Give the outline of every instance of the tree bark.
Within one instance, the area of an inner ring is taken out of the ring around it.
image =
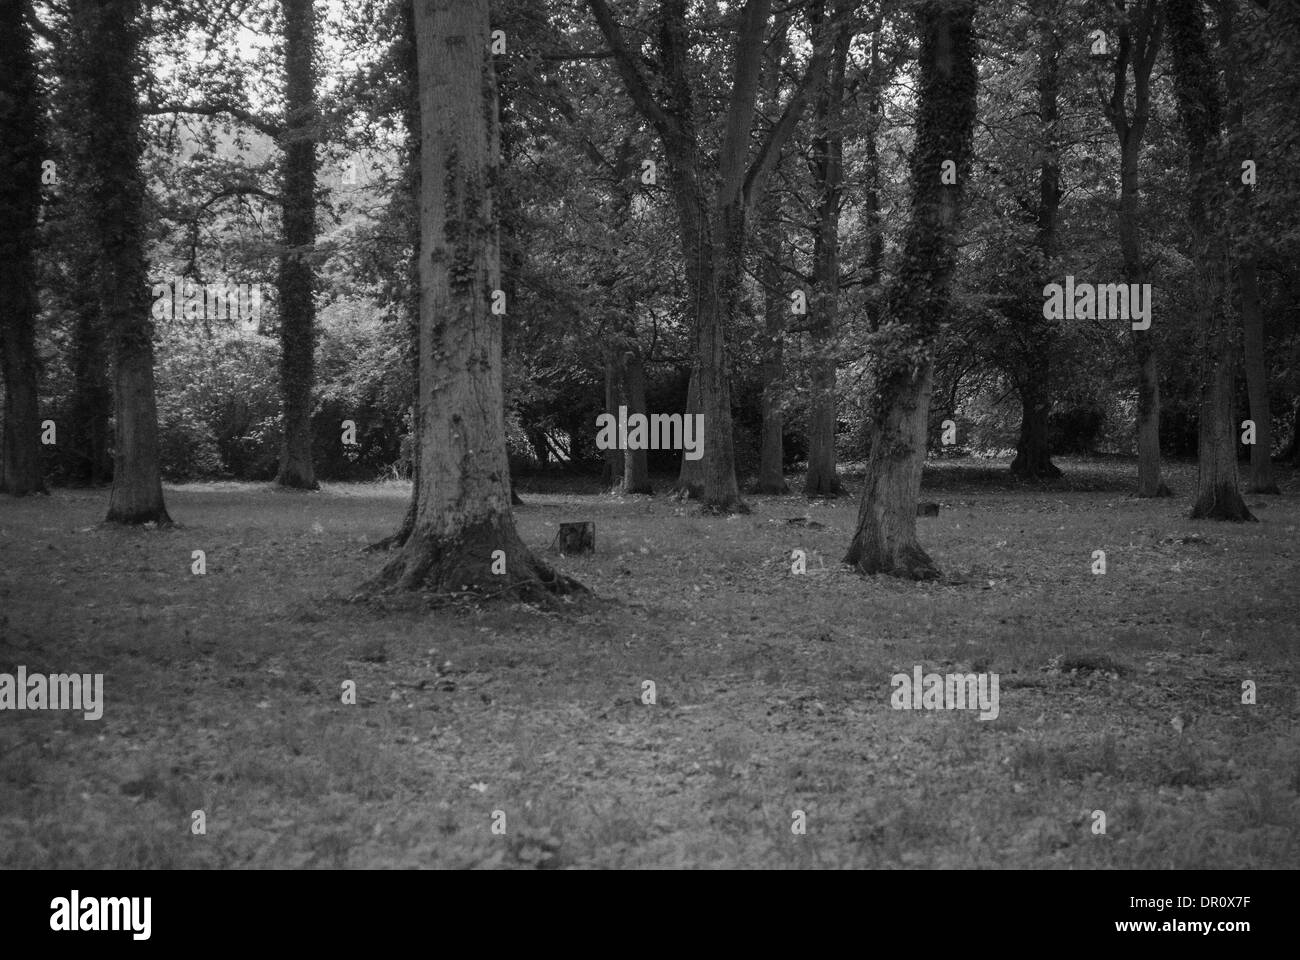
[[[283,245],[277,284],[280,319],[280,378],[282,441],[277,484],[282,487],[309,490],[319,489],[313,467],[311,422],[315,343],[314,268],[310,259],[316,238],[315,209],[317,115],[315,99],[315,21],[313,0],[284,0],[286,107],[282,191]]]
[[[940,573],[916,537],[915,515],[925,454],[934,357],[949,308],[949,289],[956,261],[956,235],[965,180],[969,174],[978,80],[975,64],[976,44],[973,25],[976,4],[970,0],[922,0],[916,10],[919,56],[916,132],[911,161],[912,204],[898,275],[891,288],[883,324],[890,334],[873,360],[876,388],[871,401],[871,446],[857,528],[844,561],[865,574],[883,573],[913,579],[933,579]],[[956,162],[957,184],[941,184],[943,161]]]
[[[1051,462],[1048,432],[1050,405],[1047,357],[1041,354],[1042,366],[1031,366],[1022,370],[1018,391],[1021,399],[1022,415],[1016,455],[1010,468],[1012,474],[1028,480],[1052,479],[1061,476],[1061,470]]]
[[[758,493],[782,495],[790,492],[784,477],[783,416],[781,399],[784,375],[784,335],[789,302],[782,294],[784,288],[780,266],[784,247],[776,210],[777,197],[775,191],[769,190],[766,195],[762,220],[762,253],[759,268],[764,295],[764,332],[762,346],[761,376],[762,380],[761,409],[762,432],[759,475],[756,487]]]
[[[1258,286],[1257,258],[1252,241],[1246,235],[1234,237],[1234,279],[1242,322],[1245,373],[1250,419],[1255,423],[1255,442],[1250,448],[1250,471],[1246,490],[1258,494],[1281,494],[1274,476],[1272,458],[1272,420],[1265,346],[1264,318]],[[1255,157],[1255,145],[1244,124],[1245,82],[1242,65],[1246,55],[1236,31],[1234,2],[1217,2],[1218,28],[1223,51],[1228,102],[1228,121],[1230,152],[1233,158]],[[1238,215],[1242,221],[1250,219],[1253,203],[1250,185],[1240,184],[1237,191]]]
[[[816,236],[814,240],[813,271],[815,289],[809,326],[812,351],[810,362],[810,404],[808,418],[808,469],[803,492],[806,497],[836,497],[843,489],[836,471],[835,431],[836,427],[836,367],[835,340],[840,288],[838,235],[843,189],[843,102],[845,73],[851,37],[845,22],[832,20],[835,35],[827,82],[822,86],[814,116],[815,135],[813,140],[811,164],[818,191]],[[812,7],[814,23],[821,22],[825,3]]]
[[[114,474],[106,521],[128,524],[170,524],[161,486],[154,374],[154,352],[148,267],[144,250],[143,207],[146,187],[140,167],[141,135],[137,88],[141,40],[138,4],[132,0],[74,0],[69,5],[68,63],[72,65],[67,80],[75,114],[84,125],[71,136],[71,173],[84,183],[91,237],[96,253],[96,285],[113,365],[114,423]]]
[[[41,192],[41,165],[43,157],[42,115],[33,56],[33,38],[27,17],[32,14],[27,0],[0,0],[0,172],[0,304],[0,369],[4,382],[4,427],[0,447],[0,492],[21,496],[44,491],[41,465],[38,393],[39,366],[35,345],[35,327],[39,304],[35,256]]]
[[[1150,113],[1150,78],[1161,41],[1164,19],[1163,0],[1138,0],[1131,14],[1120,21],[1111,98],[1102,106],[1115,131],[1120,149],[1120,196],[1118,231],[1124,281],[1129,284],[1145,283],[1146,267],[1142,252],[1139,165],[1142,141]],[[1160,402],[1158,345],[1155,329],[1131,332],[1137,375],[1136,429],[1138,460],[1138,498],[1168,497],[1172,493],[1162,479],[1160,440]],[[1127,104],[1128,70],[1132,65],[1134,108],[1130,118]]]
[[[1010,467],[1011,473],[1028,480],[1052,479],[1061,476],[1061,471],[1050,460],[1048,421],[1050,409],[1050,363],[1055,335],[1055,326],[1042,317],[1041,311],[1029,310],[1023,312],[1019,368],[1015,373],[1022,409],[1022,417],[1016,455]],[[1046,17],[1040,20],[1037,57],[1038,112],[1042,142],[1042,155],[1039,165],[1039,199],[1037,207],[1036,239],[1044,274],[1051,275],[1055,263],[1058,216],[1061,195],[1058,133],[1061,41],[1054,19]]]
[[[1238,521],[1255,520],[1239,493],[1235,433],[1232,414],[1236,350],[1227,311],[1227,278],[1225,268],[1229,252],[1221,223],[1226,210],[1225,195],[1228,179],[1222,154],[1221,111],[1217,75],[1209,49],[1200,0],[1166,0],[1174,74],[1174,86],[1187,149],[1189,174],[1187,185],[1196,306],[1201,355],[1198,450],[1198,491],[1190,517]]]
[[[690,460],[683,456],[679,470],[678,478],[673,488],[678,499],[701,499],[704,491],[704,459]],[[698,367],[693,365],[688,384],[686,408],[684,416],[691,417],[702,411],[698,371]]]
[[[92,292],[78,289],[73,292],[73,323],[69,347],[69,360],[73,381],[66,434],[71,455],[71,479],[91,485],[103,484],[112,476],[109,415],[112,408],[112,393],[109,381],[103,324],[98,299]],[[77,249],[72,255],[84,265],[84,275],[92,275],[93,260],[80,241],[73,241]]]
[[[460,596],[542,598],[586,589],[538,561],[517,534],[512,513],[504,424],[501,329],[489,309],[491,291],[500,287],[499,249],[494,196],[499,155],[496,90],[489,48],[488,0],[463,0],[457,3],[418,3],[415,8],[421,103],[420,410],[421,438],[417,516],[411,537],[371,584],[371,589],[420,590],[436,599]],[[492,571],[503,557],[505,573]]]
[[[1250,474],[1247,486],[1249,492],[1259,494],[1281,494],[1273,471],[1272,450],[1273,440],[1271,407],[1268,385],[1268,374],[1265,352],[1264,319],[1258,287],[1256,259],[1251,255],[1240,260],[1237,266],[1237,281],[1242,315],[1244,358],[1250,416],[1256,426],[1255,443],[1250,449]]]
[[[605,349],[605,410],[617,419],[621,395],[621,385],[623,376],[621,351],[617,345],[607,345]],[[621,488],[624,471],[624,451],[615,446],[604,451],[604,460],[602,482],[605,489],[614,492]]]
[[[622,397],[627,406],[629,417],[635,414],[645,415],[647,411],[643,361],[639,349],[626,350],[622,362],[623,382]],[[627,450],[624,454],[622,492],[626,494],[650,494],[654,492],[649,476],[647,450]]]

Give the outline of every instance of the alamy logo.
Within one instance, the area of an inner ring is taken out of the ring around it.
[[[56,897],[50,903],[52,912],[50,923],[51,930],[63,932],[90,931],[132,931],[134,940],[149,940],[151,933],[151,897],[145,897],[80,897],[79,891],[73,889],[70,898]]]
[[[1064,286],[1054,283],[1047,284],[1043,289],[1044,302],[1043,317],[1050,320],[1071,319],[1113,319],[1132,320],[1131,327],[1135,331],[1149,329],[1151,321],[1151,284],[1105,284],[1075,283],[1073,275],[1066,275]]]
[[[262,297],[260,284],[221,282],[200,284],[177,277],[168,282],[155,283],[152,287],[153,304],[152,317],[156,320],[238,320],[247,329],[256,330],[261,320]]]
[[[891,676],[891,707],[896,710],[980,709],[980,720],[996,719],[999,712],[999,674],[922,674],[922,666],[915,665],[911,676],[901,673]]]
[[[619,449],[624,450],[683,450],[685,459],[695,461],[703,456],[704,433],[703,414],[671,415],[655,414],[648,417],[639,413],[628,415],[626,406],[620,406],[617,419],[612,413],[601,413],[595,422],[599,431],[596,440],[596,447],[601,450]]]
[[[0,672],[0,710],[32,710],[51,709],[82,710],[86,720],[99,720],[103,712],[103,674],[28,674],[25,666],[18,666],[16,675]]]

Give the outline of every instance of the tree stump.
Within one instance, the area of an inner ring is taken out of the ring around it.
[[[561,523],[558,534],[559,550],[562,555],[573,554],[594,553],[594,541],[595,535],[594,522],[587,522]]]

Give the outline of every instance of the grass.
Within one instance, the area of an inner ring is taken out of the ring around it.
[[[1042,486],[1016,485],[1001,465],[959,460],[927,470],[925,495],[944,507],[919,527],[945,578],[927,585],[857,577],[839,564],[852,532],[857,501],[750,496],[752,515],[709,519],[670,499],[520,490],[528,503],[515,511],[523,539],[601,598],[549,611],[517,604],[428,612],[415,605],[346,602],[384,560],[361,549],[396,527],[409,493],[406,484],[328,485],[318,494],[289,494],[249,484],[193,484],[167,488],[175,530],[101,527],[104,492],[60,490],[51,497],[0,501],[0,671],[104,673],[104,719],[57,711],[0,712],[0,867],[791,867],[1280,868],[1300,865],[1300,741],[1297,737],[1297,486],[1292,476],[1246,526],[1187,520],[1192,470],[1174,467],[1175,500],[1130,500],[1131,463],[1063,460],[1066,479]],[[959,711],[892,711],[890,677],[918,663],[928,672],[998,672],[1002,689],[997,720]],[[561,520],[595,520],[597,554],[563,559],[547,551]],[[790,574],[792,549],[807,551],[807,576]],[[207,575],[190,573],[194,549],[206,551]],[[1095,549],[1107,552],[1107,575],[1090,573]],[[1255,682],[1257,704],[1241,704],[1242,680]],[[346,680],[356,682],[357,705],[339,702]],[[794,811],[804,811],[807,834],[791,834]],[[645,679],[656,683],[656,704],[641,703]],[[191,832],[193,811],[205,812],[206,834]],[[505,834],[493,834],[494,810],[505,814]]]

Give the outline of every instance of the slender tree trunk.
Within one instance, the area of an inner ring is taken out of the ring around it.
[[[539,562],[517,534],[511,510],[502,385],[501,327],[490,314],[490,291],[500,288],[498,235],[493,196],[499,159],[495,79],[489,52],[488,0],[463,0],[457,3],[419,3],[415,9],[421,97],[420,418],[420,486],[415,530],[370,587],[421,590],[438,597],[467,594],[537,598],[586,589]]]
[[[810,323],[812,354],[810,361],[811,383],[808,428],[808,469],[803,493],[807,497],[835,497],[843,490],[836,469],[835,433],[837,420],[836,401],[836,364],[835,343],[840,287],[838,234],[842,196],[843,110],[844,81],[851,33],[837,22],[828,80],[819,96],[814,117],[815,133],[811,165],[819,191],[813,261],[815,292]],[[815,22],[821,19],[822,5],[813,7]]]
[[[782,294],[783,284],[780,266],[784,246],[775,207],[777,200],[776,192],[769,189],[765,201],[762,229],[763,251],[759,267],[764,294],[764,331],[761,368],[762,386],[761,406],[762,432],[759,475],[756,488],[759,493],[783,495],[790,491],[784,477],[783,418],[781,398],[784,375],[784,335],[789,302]]]
[[[114,474],[106,520],[110,522],[170,524],[161,486],[154,374],[153,329],[143,226],[144,179],[140,169],[141,136],[137,89],[140,43],[139,6],[134,0],[73,0],[69,5],[68,63],[72,65],[67,81],[75,114],[84,125],[73,134],[71,152],[73,175],[84,181],[92,242],[97,252],[95,281],[113,365],[114,423]]]
[[[1265,352],[1264,321],[1258,286],[1256,261],[1254,257],[1246,257],[1239,261],[1237,275],[1243,325],[1244,359],[1250,414],[1256,428],[1255,443],[1250,449],[1250,476],[1247,486],[1249,492],[1260,494],[1281,494],[1274,476],[1272,457],[1272,420]]]
[[[920,48],[916,131],[911,163],[912,204],[899,271],[890,291],[884,325],[895,328],[888,345],[874,358],[876,390],[870,405],[872,443],[856,532],[844,561],[864,574],[884,573],[912,579],[931,579],[939,571],[916,537],[915,515],[925,454],[934,357],[949,308],[949,290],[956,259],[956,235],[965,180],[970,174],[971,138],[976,110],[978,79],[975,66],[976,44],[973,25],[976,3],[966,0],[922,0],[915,13]],[[941,166],[946,159],[957,163],[957,184],[941,184]]]
[[[621,395],[621,383],[623,376],[621,352],[617,346],[607,346],[605,350],[605,410],[617,419]],[[604,450],[604,461],[602,482],[605,489],[616,492],[622,485],[624,469],[624,452],[616,446]]]
[[[1138,0],[1119,27],[1119,48],[1116,54],[1112,95],[1103,108],[1116,133],[1120,151],[1120,197],[1118,230],[1124,280],[1128,284],[1145,283],[1146,267],[1142,252],[1139,163],[1143,136],[1149,117],[1150,77],[1160,45],[1163,22],[1163,0]],[[1162,480],[1160,441],[1160,404],[1158,343],[1154,329],[1131,332],[1137,375],[1136,427],[1138,459],[1138,483],[1136,495],[1141,498],[1170,497],[1171,491]],[[1132,65],[1134,109],[1130,118],[1127,105],[1128,71]]]
[[[1221,223],[1225,209],[1226,171],[1222,153],[1220,100],[1216,72],[1209,50],[1200,0],[1168,0],[1167,7],[1176,94],[1188,155],[1189,176],[1187,181],[1196,310],[1201,339],[1201,355],[1198,452],[1198,491],[1191,518],[1243,521],[1254,519],[1239,493],[1235,433],[1232,414],[1236,349],[1226,304],[1228,248]]]
[[[35,255],[41,191],[42,114],[33,59],[32,33],[26,17],[31,13],[28,0],[0,0],[0,172],[0,292],[0,369],[4,382],[4,427],[0,447],[0,492],[20,496],[44,491],[40,452],[40,427],[37,390],[39,369],[35,346],[35,324],[39,307]]]
[[[282,0],[285,24],[286,103],[282,215],[285,249],[281,257],[277,287],[280,313],[280,384],[282,415],[282,442],[277,484],[283,487],[311,490],[320,488],[314,476],[311,422],[315,340],[314,273],[311,257],[316,235],[315,207],[317,115],[315,99],[315,21],[313,0]]]
[[[419,419],[420,404],[419,345],[420,340],[419,273],[420,249],[420,160],[421,128],[418,67],[413,4],[402,4],[403,43],[399,52],[402,68],[400,93],[406,130],[403,174],[410,205],[405,220],[410,251],[406,264],[406,285],[403,305],[406,323],[406,361],[410,369],[413,394],[411,407],[412,491],[401,523],[394,533],[366,547],[368,551],[386,550],[404,545],[414,528],[418,510],[421,425]]]
[[[622,394],[628,408],[629,417],[635,414],[645,415],[647,411],[643,360],[638,349],[630,349],[624,355],[622,365],[624,377]],[[653,489],[648,472],[648,461],[646,449],[625,451],[624,458],[623,492],[627,494],[652,494]]]
[[[1023,410],[1016,455],[1010,467],[1012,474],[1031,480],[1057,478],[1062,472],[1050,460],[1048,421],[1050,410],[1050,363],[1055,335],[1054,324],[1044,320],[1039,310],[1024,311],[1020,364],[1015,376]],[[1042,155],[1039,165],[1039,195],[1036,236],[1044,273],[1052,275],[1056,256],[1058,215],[1061,195],[1058,133],[1061,41],[1055,19],[1045,16],[1039,23],[1038,58],[1038,108],[1042,142]],[[1059,14],[1053,4],[1051,14]]]

